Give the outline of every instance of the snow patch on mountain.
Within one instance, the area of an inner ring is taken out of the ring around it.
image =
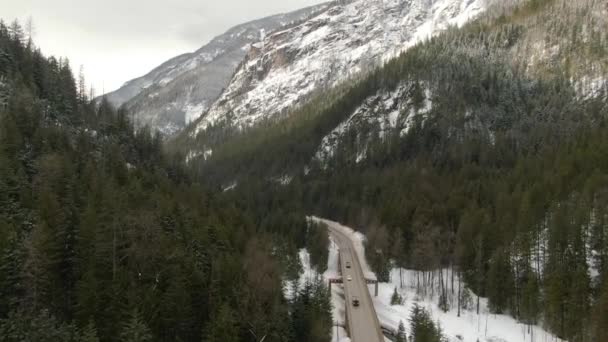
[[[206,149],[202,151],[193,150],[189,151],[187,155],[186,156],[185,162],[188,163],[193,160],[202,156],[203,160],[207,160],[209,158],[213,155],[213,150],[211,149]]]
[[[349,2],[333,2],[331,6],[301,24],[268,34],[259,44],[253,44],[245,60],[222,95],[198,123],[193,135],[218,122],[226,122],[240,128],[249,127],[263,119],[277,116],[302,104],[316,91],[332,87],[373,68],[425,39],[437,34],[450,26],[460,26],[480,14],[486,7],[486,0],[358,0]]]
[[[287,174],[282,176],[274,178],[273,180],[279,184],[285,186],[290,184],[293,179],[293,176],[287,175]]]
[[[185,107],[185,116],[186,124],[188,124],[193,121],[197,119],[200,115],[207,107],[207,103],[208,102],[204,101],[203,102],[196,104],[187,104]]]
[[[224,187],[223,188],[223,192],[225,192],[233,190],[238,186],[238,182],[235,181]]]
[[[589,99],[603,96],[606,97],[608,93],[608,79],[605,75],[592,77],[585,76],[578,80],[572,80],[578,96],[582,99]]]

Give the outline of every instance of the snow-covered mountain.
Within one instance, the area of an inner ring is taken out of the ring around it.
[[[250,126],[263,119],[277,115],[301,104],[316,91],[332,87],[373,67],[451,26],[460,26],[476,16],[486,8],[486,0],[356,0],[352,1],[334,1],[326,8],[302,23],[270,33],[258,43],[252,45],[236,73],[222,95],[200,119],[196,124],[195,134],[216,123],[226,122],[230,125],[241,128]]]
[[[208,109],[223,91],[248,52],[252,43],[258,42],[264,38],[265,33],[300,22],[325,9],[329,5],[323,4],[284,14],[280,14],[240,25],[215,38],[196,52],[180,55],[164,63],[146,75],[128,82],[119,89],[106,95],[108,100],[116,106],[124,105],[129,109],[138,125],[146,124],[167,134],[174,134]]]
[[[496,38],[497,41],[504,40],[501,47],[495,46],[487,52],[480,44],[465,47],[463,43],[453,45],[469,51],[465,55],[472,56],[481,53],[486,61],[503,59],[515,65],[526,65],[526,73],[534,78],[543,79],[552,73],[551,69],[561,69],[570,68],[569,75],[578,98],[584,100],[608,96],[608,66],[604,59],[578,53],[575,63],[570,61],[573,51],[581,51],[594,44],[603,45],[600,32],[608,32],[608,6],[592,0],[583,0],[579,2],[565,2],[560,6],[550,7],[520,23],[525,29],[518,28],[517,39],[514,34],[510,39]],[[351,159],[358,163],[368,157],[369,145],[376,136],[383,138],[389,134],[396,134],[402,137],[410,130],[416,120],[425,120],[428,114],[436,107],[434,101],[446,94],[435,94],[440,85],[429,82],[413,83],[404,79],[393,89],[378,89],[376,93],[367,97],[348,117],[323,138],[313,159],[321,165],[326,165],[334,157],[341,141],[351,135]],[[494,123],[497,118],[487,114],[487,109],[467,112],[465,128],[471,132],[488,137],[491,142],[499,129]],[[520,2],[516,1],[487,1],[491,13],[487,13],[487,17],[491,18],[510,6],[517,6]],[[424,99],[420,104],[414,106],[411,94],[416,86]],[[585,22],[585,30],[577,32],[575,28]],[[572,30],[571,34],[556,33]],[[455,54],[457,48],[452,48],[450,54]]]

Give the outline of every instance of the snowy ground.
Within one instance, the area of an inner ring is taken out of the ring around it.
[[[439,323],[445,335],[450,342],[565,342],[538,326],[531,327],[517,322],[512,316],[491,314],[488,308],[487,299],[480,298],[480,315],[476,314],[476,296],[470,291],[472,301],[468,309],[461,309],[461,316],[457,316],[457,295],[458,277],[454,274],[454,292],[452,296],[451,285],[452,273],[448,270],[443,270],[445,278],[449,280],[448,300],[450,304],[450,310],[445,313],[438,308],[438,270],[432,282],[424,289],[420,286],[417,291],[417,276],[423,274],[412,270],[401,270],[403,282],[402,288],[399,269],[392,269],[391,274],[391,282],[379,284],[379,297],[371,296],[382,327],[396,331],[401,320],[405,323],[407,333],[409,330],[409,316],[415,303],[428,310],[434,321]],[[364,272],[372,278],[376,278],[366,261],[364,243],[366,239],[364,235],[338,223],[315,217],[311,217],[314,221],[321,222],[341,231],[352,239]],[[341,286],[332,286],[332,301],[334,308],[334,320],[344,322],[344,300]],[[330,246],[328,268],[324,275],[326,280],[338,274],[338,252],[337,245],[332,241]],[[395,287],[404,299],[403,305],[390,306],[392,296]],[[337,341],[335,329],[332,341]],[[341,328],[340,337],[345,336]],[[462,286],[464,292],[464,282]]]
[[[390,283],[379,283],[379,296],[372,299],[382,327],[396,331],[402,320],[409,335],[409,317],[414,304],[424,307],[441,327],[444,334],[450,342],[565,342],[537,326],[531,327],[518,323],[512,316],[491,314],[488,308],[487,299],[480,298],[480,314],[476,315],[476,296],[471,293],[471,302],[467,309],[461,309],[461,316],[457,316],[457,299],[458,277],[454,274],[454,292],[452,296],[452,275],[450,270],[443,270],[444,276],[449,282],[448,297],[451,309],[445,313],[438,308],[438,270],[433,280],[424,288],[416,285],[423,274],[412,270],[401,269],[403,288],[401,284],[400,269],[392,269]],[[350,341],[344,328],[345,314],[345,303],[342,285],[332,285],[332,303],[334,324],[339,324],[332,329],[332,341],[346,342]],[[326,223],[348,235],[353,241],[364,272],[376,278],[365,259],[364,246],[365,236],[347,227],[328,220],[312,217],[314,221]],[[323,277],[326,282],[330,279],[339,277],[338,256],[338,247],[330,237],[328,268]],[[299,283],[303,284],[308,280],[313,280],[320,275],[310,266],[309,253],[304,249],[299,252],[303,268]],[[403,305],[390,305],[392,295],[395,287],[404,299]],[[286,294],[289,298],[289,290],[286,286]]]
[[[439,323],[444,333],[450,342],[464,341],[471,342],[560,342],[563,341],[537,326],[531,328],[518,322],[510,316],[493,314],[489,312],[486,299],[480,299],[480,314],[476,315],[476,296],[471,293],[472,303],[468,309],[461,309],[461,316],[457,317],[457,295],[458,277],[454,275],[454,295],[451,295],[451,272],[443,269],[444,275],[449,281],[449,299],[451,309],[445,313],[438,308],[438,276],[435,277],[435,290],[433,295],[429,284],[426,288],[426,295],[418,293],[424,290],[417,291],[417,276],[423,274],[410,270],[402,270],[403,280],[403,288],[401,288],[400,274],[398,268],[391,271],[391,283],[380,283],[379,297],[372,298],[381,323],[383,327],[388,327],[396,331],[400,321],[404,322],[407,331],[409,331],[409,317],[415,303],[429,311],[434,321]],[[392,296],[395,287],[405,300],[403,305],[390,306]]]

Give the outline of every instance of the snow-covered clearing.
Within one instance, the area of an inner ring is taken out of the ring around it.
[[[428,311],[435,322],[439,323],[445,335],[450,342],[529,342],[561,342],[563,341],[538,326],[529,327],[516,321],[512,316],[493,314],[489,312],[487,299],[480,297],[480,314],[476,314],[476,296],[469,291],[471,300],[467,308],[461,309],[461,314],[458,318],[457,304],[458,278],[454,273],[454,293],[452,293],[451,282],[452,275],[450,270],[443,270],[444,278],[448,280],[448,300],[450,308],[446,313],[438,308],[439,288],[439,271],[437,271],[433,281],[425,287],[422,286],[422,272],[402,269],[403,281],[403,288],[401,285],[399,269],[393,269],[391,273],[391,282],[379,284],[379,297],[373,297],[373,301],[382,326],[396,331],[401,320],[406,325],[406,331],[409,336],[409,318],[412,309],[416,303]],[[404,299],[403,305],[390,305],[395,287]],[[416,285],[420,280],[420,286]],[[462,288],[464,292],[464,282]]]

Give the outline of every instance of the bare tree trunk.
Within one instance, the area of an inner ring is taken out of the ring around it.
[[[425,271],[423,271],[423,290],[425,297],[428,293],[428,273]]]
[[[452,262],[451,267],[451,292],[453,296],[454,293],[454,266]]]
[[[445,289],[444,285],[444,281],[445,277],[442,267],[441,269],[440,267],[438,280],[440,284],[438,286],[439,296],[443,295]]]
[[[520,316],[520,307],[519,309],[520,303],[519,295],[520,291],[520,288],[518,278],[519,280],[519,267],[517,261],[515,264],[515,273],[516,271],[515,280],[515,301],[516,317],[519,318]]]
[[[446,272],[444,275],[444,271],[442,268],[442,271],[441,271],[443,275],[442,277],[443,277],[445,283],[441,286],[443,286],[443,292],[442,294],[445,298],[447,303],[448,282],[447,272],[447,268],[445,271]]]
[[[426,271],[423,271],[422,274],[422,283],[423,281],[422,287],[422,291],[424,296],[428,295],[427,294],[427,275]]]
[[[444,280],[445,278],[444,294],[446,297],[447,300],[448,288],[449,290],[449,284],[448,269],[445,270],[445,275]]]
[[[431,297],[433,297],[435,293],[434,283],[435,277],[435,272],[431,271],[429,273],[429,284],[431,288]]]
[[[116,244],[117,240],[116,233],[116,225],[114,222],[113,227],[113,233],[112,252],[112,280],[114,281],[115,279],[117,263],[116,262]]]
[[[540,248],[541,250],[540,241],[540,234],[541,228],[538,229],[537,238],[537,247],[536,256],[537,274],[539,284],[541,280],[540,277],[541,270],[540,267]]]
[[[460,317],[461,305],[461,275],[459,270],[458,285],[458,300],[457,298],[458,306],[458,312],[457,316]]]

